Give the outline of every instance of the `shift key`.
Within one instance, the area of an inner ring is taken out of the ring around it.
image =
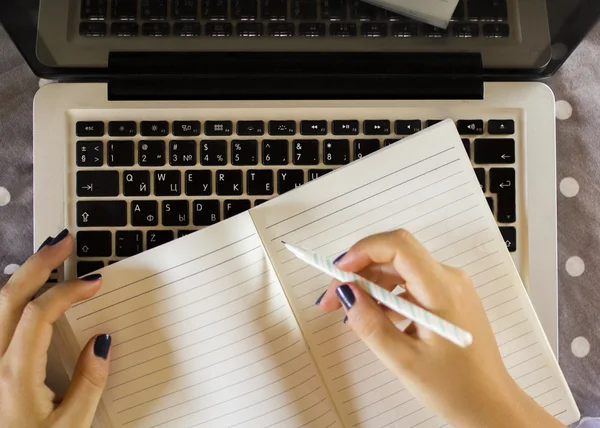
[[[76,209],[77,223],[78,227],[119,226],[125,226],[127,223],[127,205],[126,201],[78,201]]]

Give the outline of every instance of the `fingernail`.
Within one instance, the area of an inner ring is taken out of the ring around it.
[[[68,229],[65,229],[62,231],[53,239],[51,241],[48,245],[51,246],[53,246],[57,244],[63,240],[69,233]]]
[[[345,252],[343,253],[336,258],[333,262],[333,264],[337,264],[345,255],[348,252]]]
[[[102,275],[100,274],[91,274],[80,278],[80,280],[89,282],[98,280],[98,279],[102,278]]]
[[[99,357],[106,360],[108,355],[111,343],[111,336],[107,334],[103,334],[96,337],[94,345],[94,352],[95,356]]]
[[[315,305],[319,305],[322,299],[326,293],[326,291],[322,293],[318,298],[315,303]]]
[[[352,290],[348,285],[344,284],[336,288],[336,293],[346,309],[350,309],[355,302],[355,297]]]
[[[344,320],[343,318],[343,323],[346,324],[348,320],[348,316],[345,316]]]
[[[37,251],[38,252],[44,247],[50,243],[53,239],[51,236],[48,236],[45,241],[41,244]]]

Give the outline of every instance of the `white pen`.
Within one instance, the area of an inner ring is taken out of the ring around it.
[[[429,329],[450,341],[463,348],[472,344],[473,339],[470,333],[428,311],[392,293],[352,272],[345,272],[338,268],[330,261],[316,253],[298,246],[283,242],[286,248],[296,256],[308,264],[342,282],[355,284],[359,286],[372,297],[387,307],[415,322]]]

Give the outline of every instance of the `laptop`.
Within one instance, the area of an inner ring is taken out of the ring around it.
[[[49,283],[80,276],[238,214],[446,118],[454,119],[481,185],[555,354],[558,349],[557,302],[557,251],[554,96],[543,80],[555,73],[600,16],[599,2],[564,0],[460,0],[448,28],[436,28],[357,0],[54,0],[0,1],[0,20],[36,75],[55,82],[41,87],[34,100],[34,248],[66,226],[76,238],[76,253],[49,279]],[[469,207],[454,207],[447,215],[469,225]]]

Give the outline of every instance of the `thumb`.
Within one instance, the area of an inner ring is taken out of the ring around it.
[[[87,427],[91,426],[107,380],[109,369],[109,355],[111,340],[111,335],[103,334],[91,339],[81,353],[74,372],[73,378],[63,401],[57,409],[62,420],[66,422],[65,426],[76,426]]]
[[[417,340],[399,330],[389,318],[383,308],[379,305],[366,293],[359,287],[353,284],[344,284],[336,288],[336,293],[346,310],[348,318],[347,323],[363,341],[386,366],[395,373],[399,373],[400,368],[407,362],[416,357]]]

